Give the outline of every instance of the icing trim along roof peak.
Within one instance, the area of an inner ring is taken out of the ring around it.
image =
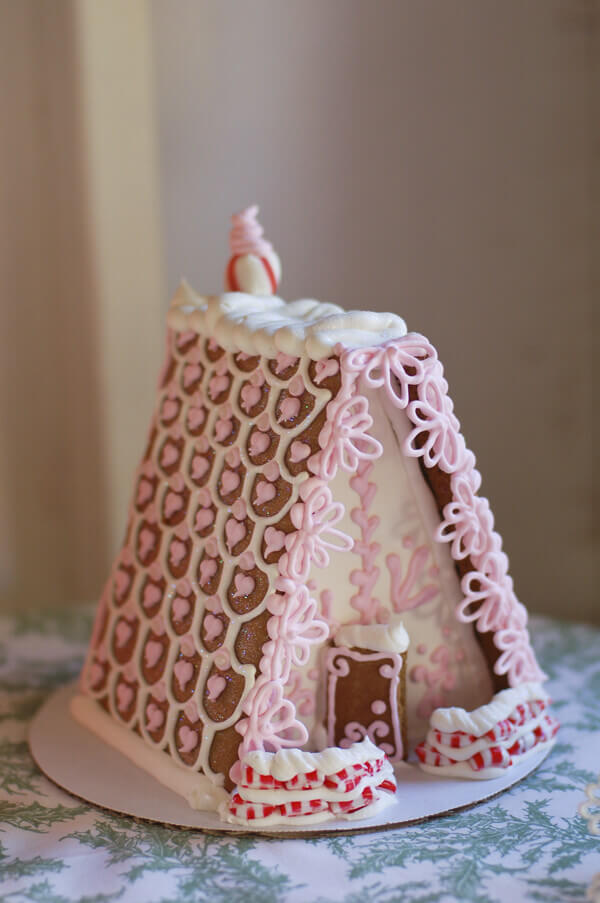
[[[407,332],[404,320],[396,314],[364,311],[347,311],[336,305],[306,298],[288,303],[275,295],[261,295],[232,292],[208,296],[199,295],[183,280],[171,303],[167,318],[168,326],[177,331],[191,330],[212,338],[226,350],[273,357],[279,352],[295,356],[307,355],[315,361],[330,354],[338,343],[347,348],[357,348],[376,345],[404,336]]]

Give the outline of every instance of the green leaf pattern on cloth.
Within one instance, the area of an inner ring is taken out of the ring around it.
[[[563,726],[556,746],[540,769],[515,788],[470,810],[413,827],[351,836],[336,835],[302,840],[281,840],[247,836],[221,836],[170,829],[112,815],[72,798],[39,774],[29,754],[26,741],[28,722],[49,693],[78,674],[90,629],[92,612],[86,608],[0,618],[0,900],[9,903],[84,903],[189,901],[193,903],[307,903],[401,903],[498,903],[522,901],[563,902],[593,899],[592,881],[600,868],[600,837],[592,835],[578,810],[588,784],[597,779],[600,745],[600,629],[533,617],[531,629],[542,667],[550,675],[549,690]]]

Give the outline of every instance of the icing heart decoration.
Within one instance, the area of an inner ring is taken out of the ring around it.
[[[235,592],[233,595],[234,598],[238,598],[242,596],[249,596],[254,591],[256,584],[254,579],[250,576],[246,574],[239,573],[234,577]]]
[[[264,453],[269,447],[271,443],[271,440],[268,434],[256,430],[251,433],[249,443],[249,447],[251,455],[256,456]]]
[[[158,663],[163,652],[163,647],[161,643],[157,641],[151,640],[146,645],[144,651],[144,660],[147,668],[154,668]]]
[[[133,634],[133,627],[125,621],[122,620],[117,623],[115,630],[116,645],[121,648],[127,645]]]
[[[199,739],[198,737],[198,733],[190,728],[186,725],[182,725],[178,731],[178,735],[181,745],[179,748],[182,753],[186,754],[194,750],[198,744]]]
[[[188,362],[184,368],[183,383],[185,388],[189,388],[194,383],[202,379],[203,369],[200,362],[200,353],[196,348],[188,357]]]
[[[136,503],[138,507],[142,507],[145,504],[153,497],[154,491],[153,484],[146,479],[142,478],[138,485],[138,490],[136,498]]]
[[[144,608],[147,609],[159,603],[162,598],[162,591],[155,584],[147,584],[144,590],[142,603]]]
[[[186,346],[189,343],[193,341],[197,338],[197,334],[192,330],[188,330],[177,334],[176,343],[178,349],[180,350]]]
[[[230,382],[229,375],[214,375],[210,380],[208,386],[209,395],[212,401],[214,401],[222,394],[228,390]]]
[[[208,613],[204,618],[203,627],[205,642],[213,642],[223,631],[223,625],[221,620],[212,614]]]
[[[101,683],[104,675],[104,671],[102,667],[97,662],[93,662],[89,670],[88,684],[92,688],[94,688]]]
[[[161,409],[161,413],[163,421],[170,421],[177,417],[179,410],[179,400],[171,398],[166,398],[163,403]]]
[[[208,700],[213,701],[219,698],[226,688],[227,684],[226,679],[219,675],[212,675],[207,681],[206,688],[207,686],[207,692]]]
[[[241,569],[246,571],[254,568],[256,564],[255,560],[254,555],[251,550],[246,550],[240,557],[239,562],[239,566]]]
[[[263,473],[266,479],[271,482],[275,482],[280,476],[280,471],[279,466],[276,461],[270,461],[264,466]]]
[[[211,595],[205,602],[205,606],[206,610],[211,612],[215,614],[223,612],[223,610],[220,598],[216,595]]]
[[[195,526],[198,531],[201,531],[206,529],[212,525],[215,519],[215,513],[212,508],[200,508],[196,514],[195,522]]]
[[[261,481],[257,483],[255,490],[255,504],[261,505],[273,500],[276,495],[276,488],[270,483],[266,481]]]
[[[158,636],[164,635],[165,631],[165,624],[163,616],[159,614],[152,619],[151,624],[152,631]]]
[[[298,398],[290,397],[284,398],[279,407],[280,412],[277,421],[280,423],[290,420],[298,416],[301,408],[301,403]]]
[[[165,469],[177,463],[179,456],[179,451],[177,447],[168,441],[163,448],[161,455],[161,464]]]
[[[215,436],[218,442],[223,442],[231,435],[233,428],[233,423],[231,418],[220,418],[215,425]]]
[[[115,576],[115,589],[117,598],[120,600],[125,596],[131,583],[131,577],[129,573],[121,569],[118,569]]]
[[[329,358],[331,359],[322,359],[316,362],[314,382],[318,385],[325,379],[331,376],[336,375],[339,371],[339,365],[338,360]]]
[[[173,492],[168,492],[164,504],[164,513],[166,518],[169,519],[184,507],[184,501],[182,497]]]
[[[206,413],[204,407],[200,405],[193,405],[188,409],[187,416],[187,422],[189,430],[195,431],[202,427],[206,418]]]
[[[307,443],[297,440],[292,442],[290,449],[290,459],[292,463],[298,463],[308,458],[311,453],[311,447]]]
[[[221,477],[221,484],[222,494],[226,495],[238,489],[240,482],[240,477],[234,470],[225,469]]]
[[[268,557],[271,553],[281,551],[285,545],[286,535],[283,531],[279,530],[272,526],[268,526],[264,533],[265,547],[265,556]]]
[[[201,455],[196,455],[192,460],[192,477],[197,480],[201,480],[206,474],[209,468],[209,463],[207,459]]]
[[[226,539],[229,552],[231,553],[233,548],[246,537],[246,528],[245,523],[239,521],[234,518],[230,518],[226,523],[225,528]]]
[[[163,711],[154,703],[150,703],[146,708],[147,730],[151,732],[157,731],[163,724],[165,719]]]
[[[196,651],[195,643],[193,637],[189,632],[181,638],[181,650],[184,655],[188,657],[192,657]]]
[[[117,708],[121,713],[126,713],[132,704],[134,697],[134,690],[128,685],[123,683],[119,683],[116,688],[117,704]]]
[[[196,702],[194,700],[190,700],[184,707],[184,712],[185,716],[191,723],[195,723],[200,720],[200,716]]]
[[[177,540],[173,540],[170,547],[169,554],[169,560],[173,566],[178,567],[185,559],[187,552],[187,548],[184,542]]]
[[[216,574],[218,569],[216,560],[209,558],[204,558],[200,563],[198,568],[201,584],[207,584]]]
[[[151,554],[155,547],[156,543],[156,538],[154,532],[148,528],[144,528],[139,532],[138,543],[138,550],[140,558],[143,560]]]
[[[173,615],[174,620],[178,622],[184,620],[189,613],[191,608],[189,600],[176,595],[172,605]]]
[[[232,468],[236,468],[240,465],[241,461],[240,453],[238,448],[234,447],[227,451],[225,458],[226,463]]]
[[[192,679],[194,674],[194,668],[192,664],[185,660],[180,660],[175,663],[173,669],[174,675],[183,692],[188,684]]]
[[[278,352],[276,358],[275,371],[277,375],[279,375],[290,367],[297,364],[298,358],[286,354],[282,352]]]

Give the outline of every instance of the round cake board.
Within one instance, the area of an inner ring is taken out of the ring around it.
[[[413,764],[401,763],[395,766],[398,789],[393,803],[371,818],[358,821],[335,820],[312,826],[284,825],[265,828],[233,826],[222,821],[217,813],[192,809],[184,799],[159,783],[116,750],[104,743],[73,719],[69,710],[69,702],[78,690],[72,683],[54,692],[37,712],[30,727],[29,744],[33,758],[44,775],[70,794],[113,813],[184,829],[233,834],[247,833],[294,838],[335,833],[354,833],[398,828],[459,811],[491,798],[516,784],[537,768],[549,751],[548,747],[517,764],[503,777],[487,781],[447,779],[426,773]]]

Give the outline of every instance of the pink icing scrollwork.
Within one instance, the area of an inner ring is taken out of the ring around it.
[[[286,565],[292,578],[298,580],[307,580],[312,562],[319,567],[326,567],[329,563],[328,549],[343,551],[351,551],[354,542],[344,533],[335,527],[344,515],[344,505],[333,501],[331,491],[323,481],[311,478],[302,485],[300,492],[301,502],[294,504],[289,515],[296,530],[286,537],[287,560]]]

